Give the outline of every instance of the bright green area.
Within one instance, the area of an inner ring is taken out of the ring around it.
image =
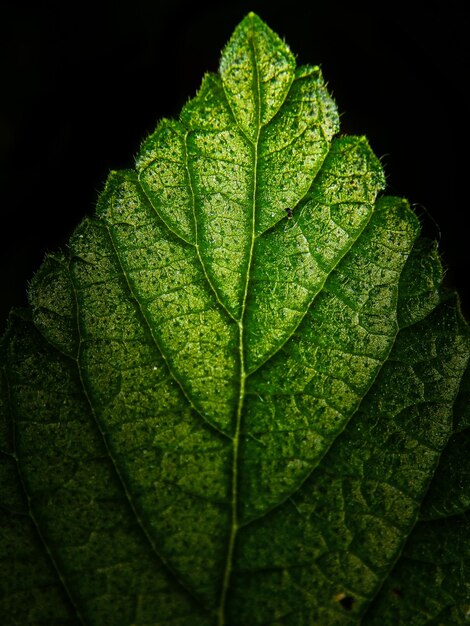
[[[6,626],[355,626],[450,626],[467,623],[470,616],[469,452],[470,448],[470,334],[454,295],[442,289],[442,267],[434,244],[419,237],[419,222],[404,199],[379,195],[385,184],[381,166],[363,137],[338,137],[338,114],[317,67],[297,67],[288,46],[252,13],[241,22],[223,53],[219,74],[205,76],[199,94],[184,107],[179,121],[163,121],[143,144],[135,171],[112,172],[93,216],[78,227],[64,252],[48,256],[29,286],[30,308],[14,312],[1,346],[0,622]]]

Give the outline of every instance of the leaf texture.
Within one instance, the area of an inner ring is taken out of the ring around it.
[[[29,286],[30,308],[13,312],[1,347],[2,471],[1,608],[3,624],[219,626],[448,625],[467,623],[470,609],[469,524],[469,331],[455,296],[442,288],[442,268],[434,243],[419,237],[419,222],[404,199],[382,195],[385,174],[364,137],[338,136],[338,114],[318,67],[298,67],[288,46],[252,13],[236,29],[223,54],[218,75],[206,75],[197,96],[188,102],[177,121],[164,119],[142,146],[134,171],[111,172],[93,217],[81,222],[64,252],[48,255]]]

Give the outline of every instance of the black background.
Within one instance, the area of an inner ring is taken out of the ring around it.
[[[131,168],[140,143],[162,117],[176,117],[183,104],[196,93],[204,72],[217,70],[220,53],[238,22],[252,9],[287,41],[301,63],[320,64],[342,115],[342,133],[367,135],[374,152],[381,158],[387,175],[388,193],[407,197],[420,216],[425,234],[438,239],[447,274],[447,283],[460,291],[464,313],[470,315],[470,291],[467,284],[469,234],[467,193],[469,136],[468,131],[468,23],[464,17],[463,2],[321,2],[290,1],[275,3],[261,0],[209,3],[154,2],[135,0],[131,2],[96,3],[88,7],[72,2],[0,3],[0,171],[1,181],[0,332],[11,307],[24,304],[26,285],[47,251],[54,251],[65,244],[71,232],[86,214],[90,214],[110,169]]]

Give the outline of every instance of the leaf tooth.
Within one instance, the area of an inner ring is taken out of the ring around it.
[[[164,120],[158,126],[156,130],[143,144],[136,163],[140,183],[151,205],[159,217],[163,220],[170,230],[189,243],[195,243],[195,231],[192,193],[187,173],[185,144],[186,130],[179,122]]]
[[[255,141],[259,131],[259,126],[267,124],[278,111],[284,100],[294,76],[295,66],[295,58],[285,43],[254,14],[250,12],[237,27],[222,54],[219,70],[222,78],[225,92],[233,114],[248,137]]]

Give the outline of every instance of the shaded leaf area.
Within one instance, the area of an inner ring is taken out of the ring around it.
[[[57,623],[149,623],[156,615],[167,624],[198,623],[198,609],[186,594],[182,597],[181,591],[158,557],[151,549],[117,477],[100,433],[96,428],[74,363],[49,346],[28,321],[16,315],[12,321],[13,340],[9,343],[11,403],[19,408],[15,416],[14,455],[18,457],[19,478],[11,498],[20,500],[23,483],[45,545],[50,547],[45,551],[25,509],[21,527],[13,517],[12,527],[16,533],[24,532],[24,540],[10,547],[25,549],[25,555],[16,564],[6,556],[5,567],[13,568],[9,585],[21,579],[25,589],[10,589],[5,610],[6,623],[50,624]],[[4,504],[11,517],[15,515],[14,503]],[[22,604],[22,593],[29,602]]]
[[[112,172],[93,216],[76,229],[65,252],[49,255],[29,286],[30,309],[13,313],[2,345],[2,475],[7,486],[1,501],[2,619],[7,624],[230,626],[252,625],[462,624],[468,608],[468,521],[469,333],[454,295],[442,290],[442,267],[434,243],[419,238],[419,223],[404,199],[376,196],[384,186],[383,170],[364,137],[337,137],[338,115],[317,67],[296,68],[290,49],[252,13],[238,27],[223,53],[219,74],[205,76],[199,94],[184,107],[179,121],[163,121],[143,144],[135,171]]]
[[[420,519],[407,541],[401,557],[374,603],[364,624],[376,625],[384,622],[384,618],[390,622],[407,624],[451,626],[468,623],[470,612],[470,526],[468,489],[470,470],[469,459],[470,431],[468,427],[468,413],[459,410],[464,404],[467,408],[470,389],[470,368],[467,367],[455,405],[458,410],[454,414],[455,424],[462,428],[451,437],[442,455],[441,461],[421,507]]]
[[[391,566],[402,550],[404,542],[415,522],[419,507],[442,450],[452,430],[452,408],[468,349],[467,331],[453,300],[446,300],[432,310],[438,285],[433,288],[433,264],[422,258],[424,246],[419,243],[413,252],[402,278],[399,301],[408,311],[408,325],[400,330],[390,356],[347,428],[336,440],[319,468],[314,471],[296,493],[267,518],[254,523],[242,531],[240,543],[240,572],[235,576],[240,588],[240,601],[232,606],[234,615],[240,615],[246,603],[247,587],[261,617],[257,623],[308,624],[358,623],[367,613],[369,603],[388,577]],[[400,622],[394,607],[389,607],[390,595],[378,615],[388,623],[407,623],[418,607],[411,604],[411,612]],[[431,271],[421,274],[419,279],[407,275],[415,264],[424,262]],[[284,615],[273,618],[282,606]],[[418,526],[415,532],[422,538]]]
[[[0,403],[2,414],[6,419],[1,421],[0,458],[0,480],[2,487],[0,505],[0,515],[2,534],[0,549],[0,566],[2,574],[2,596],[0,602],[2,620],[7,624],[58,624],[74,626],[80,623],[76,617],[76,613],[49,557],[32,518],[28,500],[25,494],[17,468],[14,441],[13,425],[10,418],[8,392],[3,375],[0,379],[1,388]]]

